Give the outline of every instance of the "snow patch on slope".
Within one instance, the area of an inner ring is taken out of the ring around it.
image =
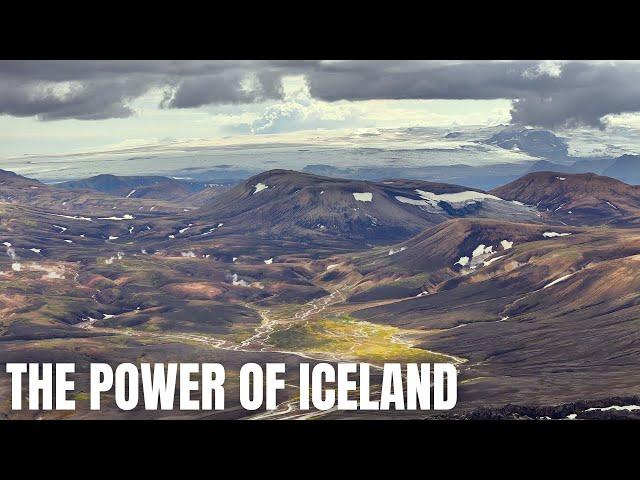
[[[574,275],[573,273],[561,277],[544,286],[543,289],[545,289],[555,285],[563,281],[564,281]]]
[[[425,200],[429,200],[438,202],[443,201],[447,203],[463,203],[477,201],[481,201],[486,199],[501,200],[499,197],[481,192],[471,191],[465,191],[454,193],[436,194],[418,189],[414,190]]]
[[[270,187],[262,183],[257,183],[254,187],[255,190],[254,190],[253,194],[256,194]]]
[[[455,261],[454,265],[458,265],[456,264],[463,266],[463,267],[469,264],[470,260],[468,256],[462,256],[464,257],[460,257],[460,258],[456,263]]]
[[[62,218],[72,219],[86,221],[93,222],[92,218],[88,217],[78,216],[74,216],[58,214],[49,214],[49,215]]]
[[[370,192],[366,192],[360,193],[354,192],[352,193],[356,201],[367,202],[371,202],[372,200],[372,193]]]
[[[505,256],[500,256],[498,257],[494,257],[490,259],[483,262],[484,267],[485,266],[488,266],[497,261],[503,258],[505,258]]]
[[[421,200],[413,199],[401,196],[395,196],[396,200],[400,201],[399,202],[413,205],[418,206],[435,206],[432,203],[425,200]]]
[[[453,205],[462,205],[480,202],[484,200],[494,200],[503,201],[500,198],[486,193],[473,191],[466,191],[451,193],[438,194],[418,189],[414,190],[420,197],[420,199],[414,199],[402,196],[395,197],[399,202],[418,206],[428,206],[440,209],[439,202],[444,202]]]
[[[250,285],[244,280],[239,279],[238,274],[234,273],[231,278],[231,282],[233,286],[238,286],[247,287]]]
[[[590,408],[586,410],[587,412],[592,411],[609,411],[613,410],[618,411],[631,411],[640,410],[640,406],[636,405],[618,406],[613,405],[615,406],[605,407],[598,407]]]
[[[503,240],[500,242],[503,249],[504,250],[512,249],[514,241]]]
[[[135,217],[129,214],[126,214],[121,217],[114,216],[108,217],[100,217],[97,219],[102,220],[112,220],[116,221],[129,220],[133,220]]]
[[[567,233],[549,232],[544,232],[543,235],[543,237],[548,238],[560,237],[569,236],[571,235],[571,233]]]

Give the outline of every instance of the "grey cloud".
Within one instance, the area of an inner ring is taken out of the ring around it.
[[[268,71],[260,72],[252,76],[243,71],[222,72],[214,75],[200,76],[186,79],[177,84],[172,93],[168,94],[163,101],[163,106],[169,108],[193,108],[211,104],[238,103],[253,103],[270,99],[281,99],[283,95],[281,76]],[[251,83],[251,88],[247,88],[246,81]]]
[[[609,114],[640,111],[640,64],[636,62],[567,62],[562,65],[558,76],[546,74],[538,62],[525,61],[517,62],[359,62],[355,61],[324,65],[315,69],[308,76],[311,94],[315,97],[329,101],[341,100],[398,99],[513,99],[512,123],[541,126],[549,128],[583,125],[600,128],[605,126],[603,117]]]
[[[317,98],[332,101],[343,99],[356,100],[383,99],[514,99],[531,92],[549,93],[559,81],[544,74],[532,75],[528,74],[537,68],[540,62],[528,61],[513,62],[495,61],[461,61],[451,62],[429,61],[384,61],[378,62],[352,61],[322,65],[312,70],[308,77],[311,94]]]
[[[554,88],[542,93],[529,92],[514,100],[511,114],[513,122],[530,125],[539,125],[547,127],[568,127],[584,125],[603,129],[606,125],[604,119],[606,115],[640,111],[640,64],[632,62],[593,65],[575,62],[567,64],[563,67],[562,75],[554,84]]]
[[[131,101],[156,87],[164,88],[166,94],[160,106],[167,108],[193,108],[211,104],[228,104],[251,103],[282,98],[281,77],[286,74],[298,73],[315,62],[213,61],[0,61],[0,113],[16,116],[36,116],[42,120],[71,118],[87,120],[130,116],[133,112],[130,106]]]
[[[130,116],[132,112],[130,102],[153,88],[163,88],[166,93],[161,104],[162,108],[195,108],[207,105],[235,105],[282,99],[282,77],[289,75],[304,75],[307,79],[311,95],[324,101],[384,99],[507,99],[513,101],[511,113],[513,123],[542,126],[550,128],[583,125],[599,128],[606,126],[603,117],[609,114],[640,111],[640,64],[636,62],[566,62],[559,68],[546,68],[537,61],[498,62],[490,61],[340,61],[336,62],[296,61],[0,61],[0,114],[19,116],[36,116],[43,120],[71,118],[94,119]]]

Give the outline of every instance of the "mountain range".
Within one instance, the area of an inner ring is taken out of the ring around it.
[[[49,185],[4,171],[0,172],[0,311],[0,363],[29,359],[78,362],[81,366],[90,361],[217,361],[225,364],[233,386],[240,365],[247,362],[364,361],[375,364],[409,361],[450,361],[459,369],[459,403],[453,414],[473,416],[479,407],[500,409],[513,402],[539,412],[539,407],[637,395],[640,315],[640,192],[638,187],[595,173],[532,172],[490,191],[452,184],[397,178],[375,181],[336,178],[288,170],[270,170],[229,187],[161,178],[100,176],[81,181]],[[288,386],[270,418],[369,418],[366,412],[301,412],[295,388]],[[113,405],[96,414],[80,396],[76,418],[194,418],[194,412],[119,412]],[[252,417],[232,400],[226,411],[214,414],[214,418]],[[32,418],[35,413],[0,410],[6,418]],[[376,413],[390,417],[425,416],[426,412]],[[0,396],[5,399],[9,386],[0,382]],[[60,418],[61,413],[51,412],[46,418]]]
[[[120,176],[103,174],[85,179],[60,183],[55,187],[71,190],[90,190],[110,195],[127,198],[140,198],[160,200],[168,199],[194,205],[200,205],[205,203],[227,189],[226,185],[177,179],[160,176]]]

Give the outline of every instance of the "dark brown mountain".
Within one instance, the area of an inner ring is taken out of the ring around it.
[[[544,239],[543,233],[551,229],[548,225],[507,222],[489,219],[458,219],[448,221],[428,229],[406,241],[388,248],[377,250],[377,254],[367,253],[363,255],[363,261],[358,264],[359,268],[397,268],[412,274],[448,267],[454,267],[453,263],[466,256],[471,260],[475,249],[480,245],[491,247],[493,252],[509,250],[514,244]],[[572,230],[565,227],[552,227],[554,231],[563,232]]]
[[[343,257],[337,256],[326,260],[327,265],[339,265],[330,269],[334,276],[338,272],[348,273],[357,272],[362,277],[351,291],[349,301],[357,303],[388,299],[401,299],[427,293],[435,293],[450,279],[472,273],[501,260],[510,253],[514,246],[529,242],[543,241],[553,238],[564,238],[581,229],[545,225],[508,222],[485,219],[455,219],[428,229],[407,241],[389,247],[366,251]]]
[[[187,205],[192,205],[196,207],[200,207],[211,203],[213,199],[226,192],[232,187],[230,185],[214,184],[206,184],[206,187],[196,192],[191,194],[183,199],[182,202]]]
[[[537,172],[526,175],[515,181],[491,191],[491,193],[505,199],[518,201],[528,205],[536,206],[548,219],[572,225],[591,225],[614,224],[622,225],[632,223],[640,217],[640,187],[629,185],[615,179],[590,173],[582,174],[568,174],[552,172]]]
[[[39,187],[44,185],[39,181],[22,176],[10,171],[0,169],[0,188],[5,189],[5,188],[30,187]]]
[[[408,238],[429,227],[453,218],[466,217],[521,219],[525,221],[538,221],[533,209],[495,197],[482,191],[459,186],[420,181],[400,180],[373,182],[331,178],[285,170],[273,170],[251,178],[211,202],[194,213],[190,234],[202,234],[208,226],[223,223],[227,230],[276,238],[321,240],[341,238],[353,245],[390,243]]]

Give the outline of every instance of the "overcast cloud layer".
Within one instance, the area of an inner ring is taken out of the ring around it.
[[[42,120],[76,119],[91,120],[128,117],[134,113],[129,103],[156,87],[165,93],[159,107],[169,109],[196,108],[208,105],[246,104],[283,99],[282,77],[301,74],[306,78],[311,96],[323,101],[389,99],[507,99],[512,101],[511,117],[512,123],[550,128],[580,126],[604,128],[606,115],[640,111],[640,62],[590,62],[522,61],[506,62],[474,61],[143,61],[0,61],[0,114],[22,117],[35,116]]]

